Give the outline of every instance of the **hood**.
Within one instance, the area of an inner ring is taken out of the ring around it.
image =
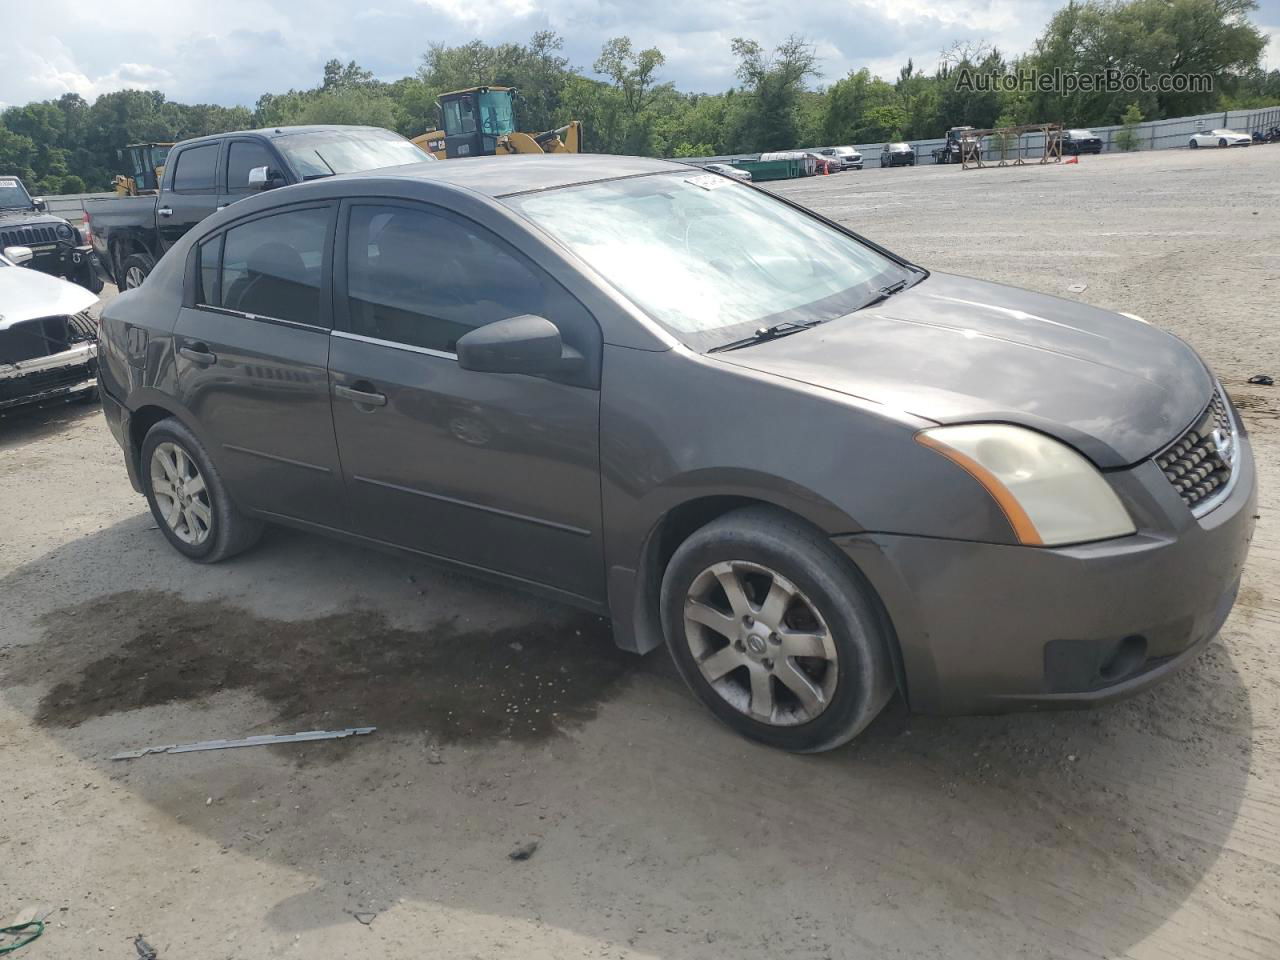
[[[939,423],[994,421],[1018,423],[1049,433],[1076,447],[1101,467],[1125,466],[1143,460],[1172,441],[1206,408],[1214,388],[1213,378],[1195,352],[1178,338],[1144,322],[1080,303],[974,279],[936,273],[878,305],[794,335],[716,355],[717,359],[854,396]]]
[[[55,225],[67,222],[63,219],[48,213],[28,208],[0,209],[0,226],[27,225]]]
[[[7,329],[17,323],[42,317],[72,315],[86,309],[97,301],[97,297],[80,286],[29,268],[14,266],[0,263],[0,330]]]

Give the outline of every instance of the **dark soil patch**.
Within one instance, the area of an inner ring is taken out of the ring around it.
[[[574,611],[552,611],[525,625],[493,630],[464,629],[455,620],[423,632],[394,628],[379,611],[359,610],[299,622],[265,619],[221,601],[190,602],[169,591],[135,591],[110,595],[44,616],[45,641],[11,654],[4,672],[13,683],[45,676],[53,683],[41,701],[37,721],[47,727],[73,727],[90,718],[177,701],[194,701],[224,690],[248,690],[275,706],[288,729],[373,725],[390,730],[426,731],[438,741],[540,740],[592,718],[600,701],[615,692],[637,660],[614,647],[606,620]]]

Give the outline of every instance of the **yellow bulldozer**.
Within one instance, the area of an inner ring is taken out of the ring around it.
[[[125,165],[128,173],[115,176],[112,183],[118,196],[136,196],[157,193],[169,151],[175,144],[162,142],[130,144],[118,151],[118,155]]]
[[[437,101],[442,129],[426,132],[412,141],[422,149],[440,159],[493,155],[560,153],[581,153],[582,123],[576,120],[556,129],[540,133],[516,132],[514,106],[515,88],[499,86],[479,86],[442,94]]]

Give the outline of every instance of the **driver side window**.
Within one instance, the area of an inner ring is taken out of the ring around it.
[[[459,217],[406,206],[362,204],[351,206],[347,250],[348,313],[350,332],[370,338],[455,354],[457,339],[474,328],[521,314],[540,315],[558,325],[566,342],[580,349],[590,349],[595,321],[574,297],[516,250],[480,226]]]

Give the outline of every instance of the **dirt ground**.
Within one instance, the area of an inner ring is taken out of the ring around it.
[[[126,479],[119,452],[95,409],[67,404],[0,418],[0,917],[49,909],[48,933],[17,955],[25,958],[133,957],[136,933],[171,958],[919,958],[1274,958],[1280,955],[1280,527],[1280,389],[1245,385],[1258,371],[1280,376],[1280,147],[1087,158],[1078,165],[962,171],[950,168],[871,170],[784,184],[778,189],[932,268],[999,280],[1142,315],[1193,342],[1225,380],[1251,429],[1262,478],[1261,515],[1240,601],[1217,643],[1178,677],[1139,698],[1097,712],[947,719],[911,716],[896,702],[855,744],[826,756],[795,757],[750,745],[715,723],[682,687],[663,653],[640,660],[613,651],[603,622],[391,556],[278,530],[247,556],[209,569],[185,562],[167,546]],[[152,744],[368,724],[379,731],[357,740],[112,761],[111,754]],[[539,846],[526,861],[507,856],[531,840]]]

